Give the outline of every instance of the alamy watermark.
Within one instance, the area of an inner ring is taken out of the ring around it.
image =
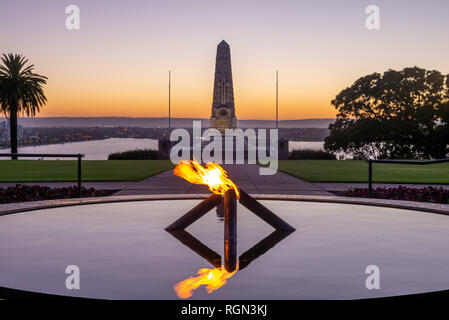
[[[65,273],[70,275],[66,278],[65,285],[68,290],[79,290],[80,288],[80,270],[78,266],[76,265],[68,265],[66,268]]]
[[[65,21],[65,25],[68,30],[79,30],[80,28],[80,10],[78,6],[76,5],[70,5],[66,7],[65,12],[67,16]]]
[[[378,6],[376,5],[368,5],[365,10],[365,13],[368,15],[365,21],[365,27],[369,30],[379,30],[380,28],[380,10]]]
[[[268,129],[269,140],[267,137],[267,129],[249,129],[226,129],[222,132],[214,128],[210,128],[202,132],[201,125],[201,121],[193,121],[193,138],[188,130],[180,128],[171,131],[170,140],[177,143],[171,148],[170,155],[170,159],[175,165],[184,160],[193,159],[201,163],[214,162],[218,164],[233,164],[235,159],[235,164],[244,164],[246,159],[248,164],[258,164],[262,165],[259,169],[259,175],[272,175],[276,173],[278,168],[278,129]]]
[[[376,265],[370,265],[366,267],[365,272],[365,273],[370,275],[365,279],[365,285],[368,290],[379,289],[380,289],[380,268]]]

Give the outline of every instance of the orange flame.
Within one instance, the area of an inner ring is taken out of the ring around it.
[[[210,189],[213,193],[223,195],[230,189],[234,189],[236,193],[237,198],[239,198],[239,192],[238,188],[227,176],[227,172],[218,164],[210,162],[203,166],[195,161],[182,161],[174,168],[174,174],[194,184],[201,184],[208,185]]]
[[[206,290],[209,294],[218,289],[226,284],[227,280],[231,277],[237,272],[238,268],[234,271],[230,273],[226,271],[224,267],[211,269],[205,268],[200,269],[197,273],[198,276],[191,277],[185,280],[178,283],[174,286],[174,289],[179,298],[186,299],[192,296],[194,291],[200,287],[201,285],[205,285]]]

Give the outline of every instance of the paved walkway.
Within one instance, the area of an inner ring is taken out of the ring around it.
[[[267,176],[263,176],[259,175],[259,166],[245,164],[243,165],[225,165],[223,166],[228,173],[229,177],[233,181],[240,187],[249,193],[256,194],[286,194],[309,195],[333,195],[310,183],[278,171],[275,175]],[[129,195],[174,194],[183,194],[210,193],[207,187],[202,185],[194,185],[189,183],[183,179],[173,175],[172,169],[165,172],[136,183],[115,194],[118,195]]]

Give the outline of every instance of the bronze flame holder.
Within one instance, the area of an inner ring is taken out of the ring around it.
[[[199,250],[194,250],[209,261],[216,267],[221,266],[221,258],[219,255],[203,245],[198,246],[198,243],[192,243],[196,241],[186,232],[178,232],[182,231],[217,206],[223,201],[224,207],[224,252],[225,260],[224,264],[225,268],[228,272],[233,272],[237,267],[237,198],[235,190],[231,189],[225,193],[224,198],[220,195],[214,194],[211,195],[174,222],[165,229],[186,245],[197,248]],[[276,229],[275,233],[289,234],[296,229],[271,211],[239,187],[240,198],[239,202],[245,207],[274,228]],[[239,258],[240,269],[248,264],[248,254],[244,253]]]

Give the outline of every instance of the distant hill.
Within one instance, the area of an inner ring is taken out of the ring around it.
[[[335,122],[335,119],[327,118],[323,118],[321,119],[307,119],[289,120],[285,120],[279,121],[279,127],[282,128],[323,128],[327,129],[331,123]],[[250,128],[248,127],[257,128],[275,128],[275,121],[269,120],[238,120],[237,122],[239,127],[244,128]]]
[[[144,128],[159,127],[168,127],[168,118],[138,118],[116,117],[38,117],[36,118],[19,118],[19,124],[24,127],[140,127]],[[311,119],[289,120],[279,121],[279,128],[328,128],[329,124],[334,122],[334,119],[325,118],[323,119]],[[275,121],[269,120],[238,120],[237,127],[244,128],[275,128]],[[193,120],[201,120],[203,127],[209,127],[209,119],[181,118],[172,118],[171,123],[172,127],[178,127],[191,128]]]

